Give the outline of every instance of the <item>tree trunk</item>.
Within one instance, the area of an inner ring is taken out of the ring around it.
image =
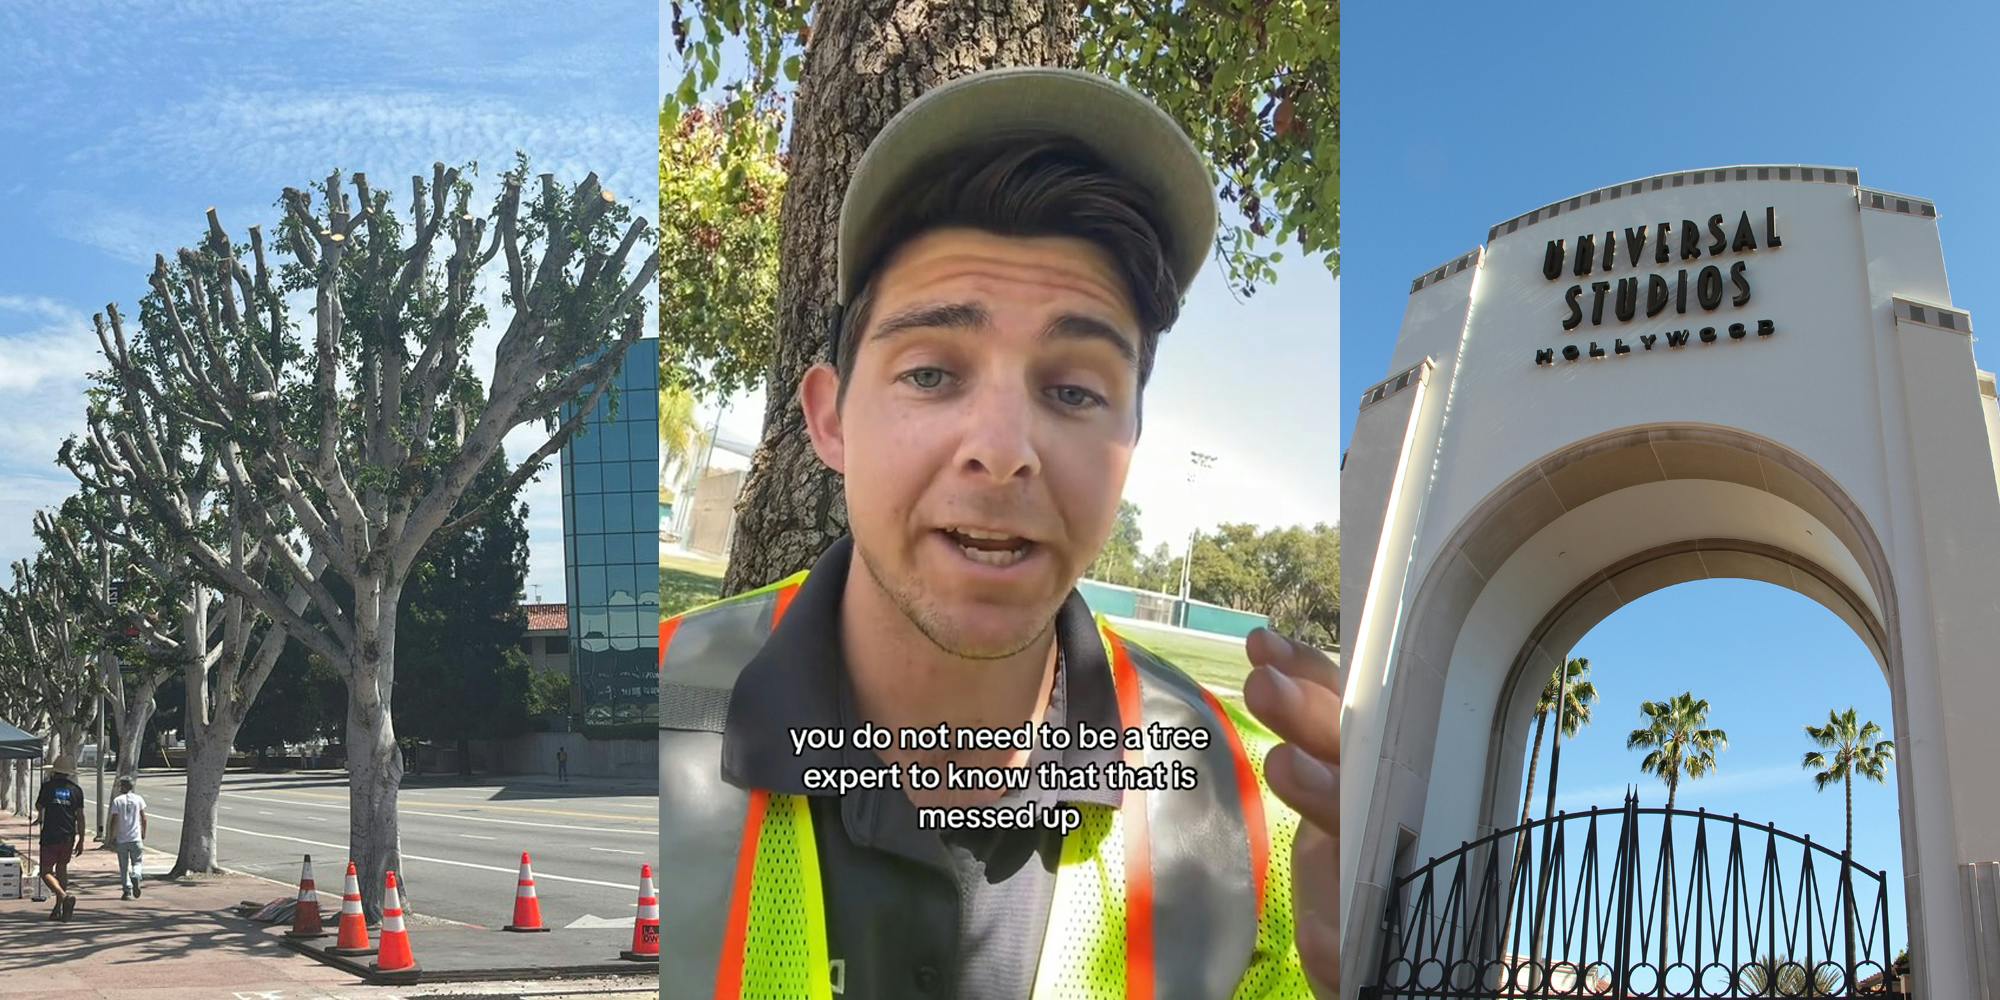
[[[1538,713],[1536,727],[1521,812],[1521,825],[1528,823],[1540,753],[1543,743],[1548,713]]]
[[[1852,778],[1850,773],[1844,780],[1845,806],[1846,811],[1845,824],[1845,838],[1844,842],[1847,855],[1851,858],[1852,842]]]
[[[795,389],[805,371],[826,356],[826,332],[834,307],[836,218],[847,180],[870,140],[903,104],[942,83],[981,69],[1012,65],[1072,66],[1078,25],[1077,6],[1066,0],[983,0],[980,4],[942,3],[937,0],[829,0],[818,7],[795,98],[786,191],[782,209],[776,348],[768,384],[762,437],[739,501],[736,535],[722,589],[724,596],[758,587],[805,568],[848,527],[843,491],[838,477],[819,462],[807,436]]]
[[[364,910],[371,923],[380,919],[386,871],[397,870],[400,895],[405,877],[400,865],[397,795],[403,773],[402,756],[386,704],[377,698],[375,712],[364,707],[362,698],[351,687],[347,725],[348,762],[350,793],[350,851],[359,870]],[[364,671],[355,671],[357,679]]]
[[[157,675],[129,693],[119,720],[117,777],[136,780],[141,762],[140,757],[144,750],[144,734],[155,710],[155,694],[163,678]]]
[[[401,587],[376,578],[357,581],[355,602],[358,657],[346,672],[349,690],[347,728],[350,805],[350,853],[358,868],[364,910],[370,922],[380,920],[386,872],[397,871],[400,902],[407,913],[411,903],[400,861],[400,837],[397,798],[404,769],[403,755],[396,738],[390,698],[394,683],[396,619]]]
[[[220,791],[236,729],[235,724],[191,726],[186,731],[186,785],[178,856],[167,877],[177,878],[190,874],[208,874],[220,871],[216,838]]]

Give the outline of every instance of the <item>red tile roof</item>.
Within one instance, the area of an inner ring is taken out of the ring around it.
[[[566,604],[558,603],[529,603],[522,605],[528,616],[528,631],[533,632],[568,632],[568,612]]]

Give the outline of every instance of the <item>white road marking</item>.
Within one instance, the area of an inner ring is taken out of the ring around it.
[[[626,850],[595,847],[590,847],[589,850],[598,852],[637,856],[644,856],[642,852]]]
[[[486,841],[493,841],[498,839],[495,837],[478,835],[464,834],[459,834],[460,837],[466,839],[472,839]]]
[[[630,919],[621,920],[599,917],[587,914],[565,925],[563,929],[597,929],[620,928],[631,926]]]
[[[640,829],[595,827],[572,824],[558,824],[430,812],[399,807],[399,815],[415,816],[481,823],[614,835],[635,836],[657,839],[657,831]],[[241,798],[257,799],[345,812],[347,807],[340,804],[293,799],[271,798],[260,793],[228,792],[223,793]]]
[[[216,829],[233,833],[322,847],[343,852],[348,849],[348,845],[315,841],[283,835],[225,826],[217,824]],[[518,867],[508,868],[411,854],[406,852],[400,855],[403,859],[514,875],[518,875]],[[618,889],[632,889],[630,884],[566,876],[536,871],[537,880],[550,880]],[[179,817],[149,809],[147,815],[178,823]],[[287,883],[246,872],[240,872],[282,885]],[[322,896],[332,896],[328,890],[318,890]]]

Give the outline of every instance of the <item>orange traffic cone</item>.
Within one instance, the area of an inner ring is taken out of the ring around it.
[[[333,955],[356,956],[376,953],[376,948],[371,945],[362,905],[356,864],[350,860],[345,874],[342,909],[339,920],[338,940],[329,950]]]
[[[296,904],[293,926],[284,936],[295,939],[324,937],[327,933],[320,917],[318,896],[313,876],[310,855],[305,855]]]
[[[532,872],[529,852],[523,851],[517,882],[513,922],[503,930],[515,932],[548,932],[550,928],[543,926],[536,888]]]
[[[370,965],[370,981],[395,984],[416,983],[421,971],[413,956],[400,903],[395,872],[390,870],[386,875],[380,948],[377,961]]]
[[[650,865],[642,865],[641,882],[632,948],[621,952],[620,957],[629,961],[657,963],[659,959],[660,915],[659,905]]]

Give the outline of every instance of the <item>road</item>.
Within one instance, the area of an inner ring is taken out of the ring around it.
[[[403,867],[397,877],[410,885],[411,913],[493,928],[510,922],[521,851],[531,851],[543,919],[547,926],[630,924],[636,905],[640,864],[654,862],[658,846],[656,794],[643,782],[578,779],[562,785],[540,775],[514,778],[435,779],[407,776],[399,798]],[[223,867],[296,887],[302,854],[312,854],[323,913],[330,922],[339,910],[348,839],[346,775],[341,770],[289,773],[233,772],[226,777],[219,805],[218,854]],[[179,843],[184,777],[179,771],[149,770],[140,775],[138,789],[149,805],[148,874],[164,873]],[[95,824],[94,772],[80,776]],[[275,883],[270,898],[286,895]]]

